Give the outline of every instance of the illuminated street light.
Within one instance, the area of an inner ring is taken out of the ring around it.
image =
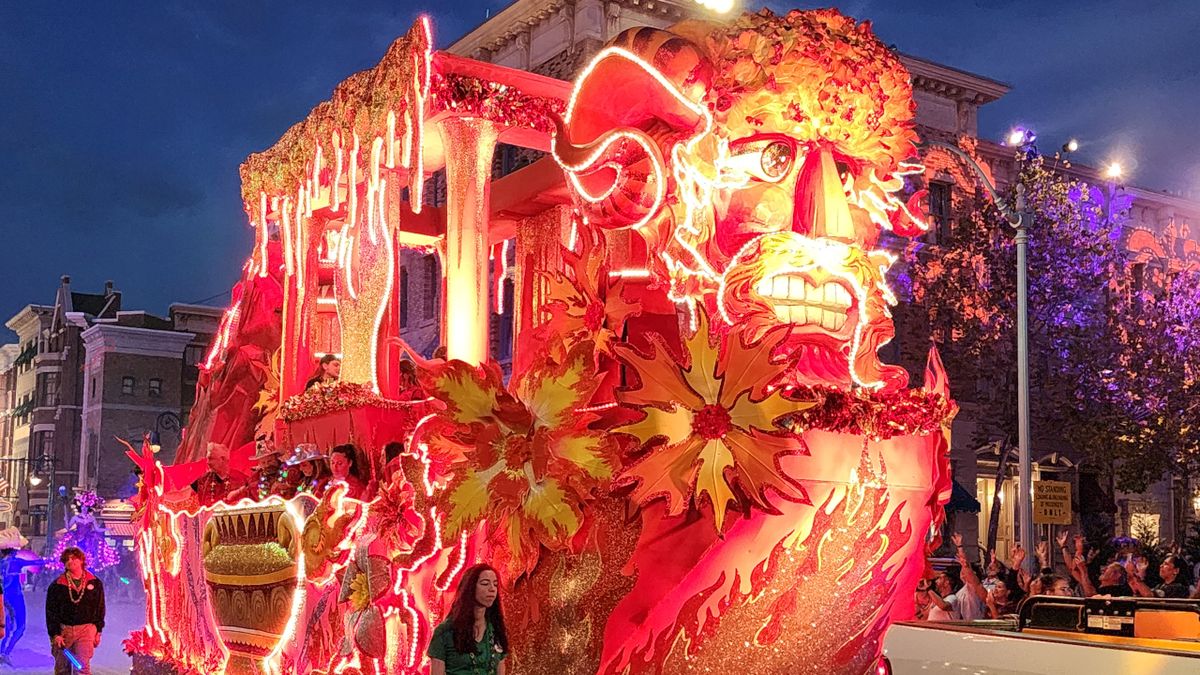
[[[1063,145],[1062,149],[1064,152],[1071,153],[1077,151],[1079,147],[1079,142],[1073,138]]]
[[[1115,180],[1121,178],[1123,174],[1123,169],[1119,161],[1110,163],[1105,172],[1105,176],[1110,179]]]
[[[1036,135],[1032,130],[1025,127],[1018,126],[1013,128],[1009,133],[1007,140],[1007,145],[1014,147],[1021,147],[1031,145],[1036,139]]]
[[[41,477],[36,474],[30,474],[29,479],[29,483],[34,487],[40,486],[43,481]]]

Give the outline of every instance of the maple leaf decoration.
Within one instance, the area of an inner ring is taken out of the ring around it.
[[[779,457],[804,452],[800,439],[778,431],[773,422],[782,415],[803,410],[814,404],[785,399],[779,391],[763,391],[786,367],[771,363],[770,355],[783,333],[776,331],[749,345],[740,336],[728,335],[715,341],[709,331],[707,317],[701,312],[698,330],[686,343],[685,366],[657,339],[653,341],[653,354],[646,355],[623,343],[615,346],[616,355],[636,372],[641,387],[617,393],[621,403],[641,409],[645,417],[617,430],[637,437],[644,446],[654,446],[618,478],[618,485],[634,484],[632,499],[640,505],[665,497],[671,517],[683,513],[689,505],[710,502],[718,532],[723,529],[728,503],[733,502],[743,507],[755,506],[769,513],[779,513],[767,496],[768,490],[794,502],[808,500],[803,487],[781,471]]]
[[[547,286],[546,297],[554,299],[545,304],[551,318],[539,330],[548,335],[558,334],[569,343],[582,340],[594,340],[598,352],[609,353],[625,321],[641,313],[641,300],[629,301],[623,296],[624,284],[619,282],[609,285],[610,267],[606,260],[606,246],[595,229],[583,223],[576,223],[578,253],[566,247],[562,248],[563,270],[541,273]]]
[[[266,367],[256,362],[252,362],[252,366],[264,375],[264,384],[258,395],[256,402],[252,407],[255,412],[261,414],[255,433],[256,437],[273,434],[280,407],[280,364],[281,350],[277,348],[270,360],[270,366]]]
[[[513,579],[532,570],[537,562],[540,544],[552,549],[564,548],[579,530],[584,518],[584,507],[595,491],[612,477],[615,452],[607,435],[587,428],[596,416],[579,410],[588,404],[600,383],[595,375],[593,343],[578,343],[558,359],[545,349],[527,371],[516,378],[510,391],[504,387],[498,367],[492,363],[476,368],[458,360],[434,366],[422,375],[424,388],[447,405],[432,423],[426,440],[432,460],[453,466],[454,475],[447,487],[450,505],[444,528],[449,539],[486,521],[490,539],[505,542]]]

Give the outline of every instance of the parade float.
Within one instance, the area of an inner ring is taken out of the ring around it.
[[[462,569],[478,560],[498,567],[512,648],[510,673],[734,672],[863,673],[872,668],[889,622],[911,617],[913,592],[950,493],[947,435],[955,409],[936,353],[931,353],[923,385],[910,389],[906,370],[882,363],[876,351],[893,337],[886,240],[923,234],[913,120],[909,74],[866,25],[826,9],[625,31],[598,52],[573,84],[434,51],[425,19],[393,44],[377,67],[350,77],[273,147],[243,164],[243,197],[257,239],[205,365],[186,441],[174,466],[158,463],[149,444],[129,451],[142,473],[136,518],[149,625],[126,640],[138,673],[425,673],[430,630],[443,619]],[[355,444],[378,487],[370,501],[350,499],[336,483],[322,495],[276,496],[203,506],[178,496],[201,471],[205,444],[220,441],[244,464],[259,435],[281,446]],[[443,273],[441,334],[447,357],[425,361],[405,344],[399,276],[405,249],[437,253]],[[512,261],[514,343],[508,376],[489,355],[489,315],[497,311],[499,267]],[[499,143],[545,154],[517,173],[495,178],[492,158]],[[340,384],[304,391],[318,355],[331,350],[342,356]],[[444,175],[445,204],[423,198],[432,175]],[[397,441],[404,450],[389,462],[383,447]]]

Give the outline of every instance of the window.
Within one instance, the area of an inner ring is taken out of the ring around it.
[[[952,186],[949,182],[933,181],[929,183],[928,193],[929,214],[934,233],[934,243],[948,243],[951,236],[951,194]]]
[[[136,382],[135,378],[127,376],[122,378],[122,394],[129,395],[133,395]]]
[[[161,397],[162,393],[162,380],[157,378],[153,378],[149,380],[148,392],[151,397]]]
[[[90,396],[94,398],[96,394],[96,387],[97,381],[95,377],[92,377],[90,385]]]
[[[54,457],[54,444],[55,436],[54,431],[42,431],[36,433],[34,441],[34,446],[41,457]]]
[[[59,373],[55,372],[46,372],[37,375],[38,407],[52,407],[58,405],[59,391]]]
[[[409,289],[407,268],[402,267],[399,276],[399,327],[406,328],[408,324],[409,302],[408,297]]]
[[[206,347],[203,345],[189,345],[185,347],[184,357],[186,366],[196,366],[204,359]]]
[[[426,319],[431,319],[435,317],[437,308],[437,297],[441,289],[441,277],[438,268],[438,263],[436,255],[428,255],[425,259],[425,283],[423,305],[424,315]]]

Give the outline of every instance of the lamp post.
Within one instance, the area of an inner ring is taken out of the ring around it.
[[[45,545],[46,549],[52,551],[53,547],[55,531],[54,526],[54,516],[56,489],[55,483],[57,463],[56,458],[42,454],[35,458],[26,458],[29,464],[28,481],[32,487],[39,487],[47,478],[43,478],[42,473],[48,476],[46,514],[45,518],[46,526],[46,538]]]
[[[180,430],[182,426],[182,421],[179,414],[172,411],[163,411],[156,419],[154,431],[151,435],[151,445],[154,452],[158,452],[161,448],[161,437],[160,432],[165,431]]]
[[[1016,185],[1016,209],[1012,209],[1001,200],[988,176],[973,158],[955,145],[940,140],[926,140],[917,147],[926,149],[934,147],[948,151],[971,167],[995,204],[1013,230],[1016,253],[1017,293],[1018,447],[1019,492],[1017,502],[1021,546],[1028,552],[1034,550],[1034,540],[1032,511],[1032,473],[1029,410],[1028,297],[1027,274],[1028,226],[1032,213],[1027,207],[1023,185]]]

